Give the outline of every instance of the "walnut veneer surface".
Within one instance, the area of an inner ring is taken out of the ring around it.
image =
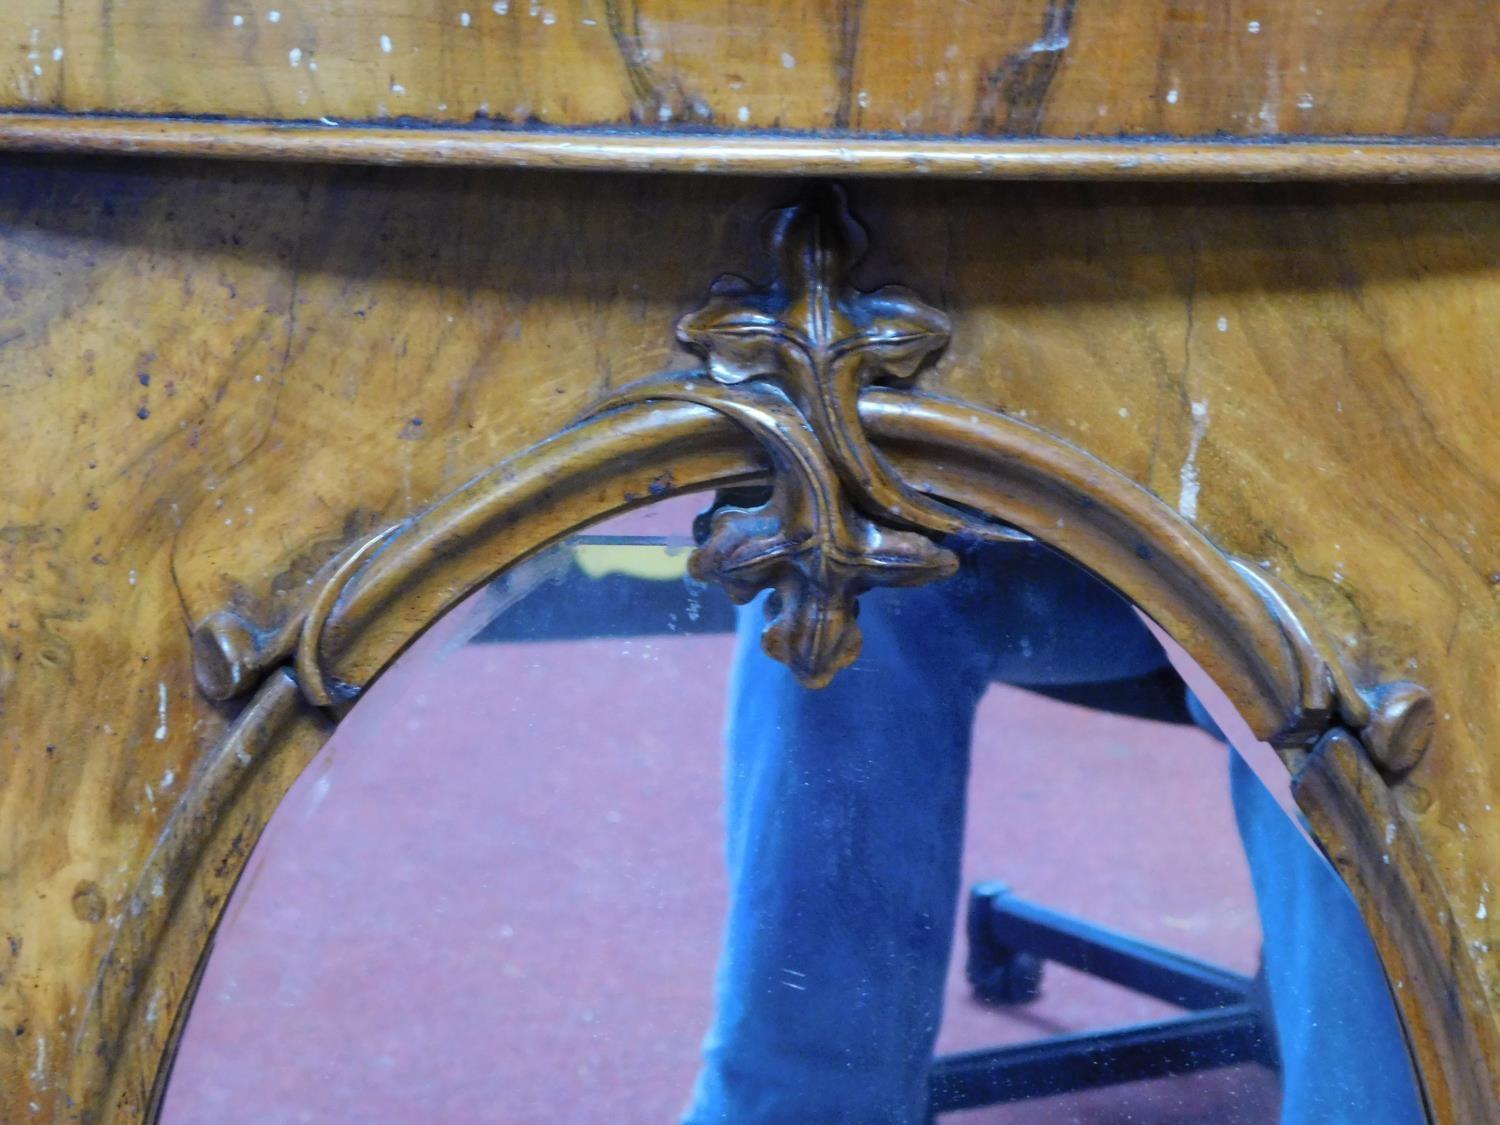
[[[860,291],[899,281],[943,316],[920,370],[883,370],[831,416],[776,414],[871,520],[901,506],[850,467],[866,437],[898,485],[1016,525],[1077,557],[1138,601],[1201,661],[1298,775],[1298,798],[1365,909],[1395,987],[1435,1121],[1494,1120],[1500,1079],[1500,951],[1491,951],[1500,860],[1500,219],[1499,215],[1495,5],[1210,4],[596,5],[283,4],[279,6],[18,3],[0,13],[0,147],[0,449],[0,1029],[0,1119],[126,1121],[153,1115],[207,941],[254,841],[283,791],[355,696],[432,619],[497,570],[590,519],[681,491],[786,475],[785,464],[727,413],[738,390],[712,386],[709,344],[684,351],[673,331],[725,269],[766,281],[762,217],[801,198],[800,174],[838,169],[871,245],[848,279]],[[944,152],[966,176],[1088,177],[1088,183],[954,182],[930,166]],[[1194,183],[1131,185],[1142,154]],[[588,159],[529,160],[524,146],[578,144]],[[451,163],[456,142],[478,168],[377,168],[363,162]],[[928,532],[943,518],[917,503],[891,525]],[[594,172],[506,168],[571,161]]]

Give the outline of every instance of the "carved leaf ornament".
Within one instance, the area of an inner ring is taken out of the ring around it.
[[[992,538],[1025,538],[1004,525],[981,522],[913,489],[898,477],[871,444],[858,419],[859,392],[873,383],[904,384],[948,344],[949,318],[903,287],[890,285],[868,293],[854,288],[847,277],[866,249],[865,234],[849,213],[841,190],[823,186],[795,206],[769,215],[764,239],[775,268],[767,285],[726,274],[713,284],[707,304],[678,323],[678,338],[706,361],[704,372],[647,379],[600,405],[604,409],[642,400],[668,398],[695,402],[726,413],[754,434],[766,449],[773,468],[772,495],[761,504],[721,504],[709,513],[702,542],[688,564],[695,578],[718,581],[738,604],[769,588],[764,647],[809,687],[821,687],[859,654],[858,595],[872,587],[917,585],[954,574],[958,558],[928,536],[933,533],[963,533]]]

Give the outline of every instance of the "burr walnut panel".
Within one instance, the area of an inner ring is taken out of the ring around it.
[[[311,121],[431,123],[470,127],[648,127],[653,130],[796,131],[947,136],[1076,137],[1152,136],[1493,138],[1500,134],[1500,22],[1486,0],[1397,0],[1374,7],[1352,0],[1267,0],[1255,5],[1089,0],[985,0],[928,11],[897,0],[499,0],[380,0],[240,0],[229,2],[11,0],[0,18],[0,109]]]
[[[287,780],[327,728],[278,669],[253,701],[211,702],[194,683],[191,630],[222,610],[274,632],[343,553],[579,420],[638,379],[696,368],[671,333],[722,271],[768,277],[754,249],[761,215],[798,198],[798,186],[777,181],[11,158],[0,191],[0,438],[9,454],[0,529],[0,927],[1,1117],[82,1118],[104,1105],[124,1116],[145,1111],[200,948],[182,938],[147,973],[153,911],[135,908],[146,873],[172,868],[179,831],[226,856],[244,854],[276,799],[271,781],[232,797],[235,830],[195,822],[181,795],[228,782],[254,707],[287,734],[275,777]],[[1490,1036],[1500,998],[1490,895],[1500,871],[1500,779],[1491,749],[1500,735],[1500,318],[1500,197],[1485,187],[1132,187],[851,183],[853,210],[877,236],[850,280],[861,293],[898,281],[946,314],[949,343],[921,375],[921,392],[1021,422],[1100,461],[1299,600],[1360,685],[1419,681],[1432,696],[1428,752],[1384,760],[1383,806],[1398,818],[1400,877],[1418,899],[1451,903],[1452,948],[1474,978],[1457,1003]],[[1376,774],[1335,738],[1305,782],[1325,825],[1348,821]],[[964,470],[908,457],[897,412],[873,427],[913,486],[943,493]],[[764,468],[742,442],[679,449],[703,483]],[[142,1034],[120,1047],[89,1036],[144,987],[162,989]],[[643,461],[584,499],[598,507],[647,501],[656,472]],[[226,889],[211,870],[177,874],[209,920]],[[120,8],[119,41],[152,9]]]

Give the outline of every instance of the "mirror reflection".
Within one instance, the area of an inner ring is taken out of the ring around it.
[[[1128,602],[1037,544],[960,545],[960,574],[937,585],[864,594],[862,656],[822,691],[807,690],[760,649],[761,604],[739,607],[686,574],[692,499],[625,516],[515,568],[427,633],[355,708],[274,816],[223,921],[182,1041],[162,1116],[168,1122],[1111,1122],[1409,1122],[1423,1119],[1386,982],[1350,896],[1289,815],[1284,779],[1266,747],[1231,747]]]

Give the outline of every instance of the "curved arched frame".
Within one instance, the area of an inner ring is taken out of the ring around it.
[[[1129,597],[1180,643],[1222,687],[1258,736],[1273,741],[1296,773],[1293,788],[1321,843],[1352,886],[1393,981],[1426,1095],[1438,1120],[1481,1120],[1486,1093],[1483,1031],[1445,999],[1466,987],[1467,962],[1449,955],[1453,936],[1429,862],[1406,831],[1386,844],[1386,825],[1402,822],[1385,782],[1356,732],[1338,715],[1336,693],[1307,623],[1159,499],[1080,450],[1021,422],[945,400],[873,390],[861,401],[861,418],[904,478],[920,489],[1019,527],[1089,568]],[[155,979],[175,962],[163,951],[181,943],[207,942],[226,894],[272,808],[333,728],[302,696],[309,688],[338,712],[426,628],[484,582],[581,528],[659,498],[766,479],[766,467],[756,444],[734,423],[704,406],[661,401],[619,407],[505,462],[414,519],[334,562],[293,633],[302,645],[296,653],[267,642],[237,673],[240,687],[263,675],[253,698],[178,804],[171,826],[143,872],[132,910],[97,986],[88,1033],[128,1054],[148,1041],[131,1033],[155,993],[190,990],[192,982]],[[1452,1117],[1438,1107],[1467,1105],[1477,1113]],[[152,1073],[150,1059],[118,1071]],[[340,684],[343,700],[329,699],[328,682]],[[179,894],[153,895],[163,880]],[[142,976],[120,971],[144,961]]]
[[[833,199],[834,229],[795,208],[775,221],[771,246],[800,284],[759,287],[731,278],[678,331],[706,365],[627,387],[578,424],[501,463],[408,521],[350,546],[309,583],[304,604],[273,629],[223,610],[198,624],[193,645],[199,688],[215,699],[248,698],[224,741],[196,769],[142,873],[84,1012],[71,1096],[101,1119],[126,1106],[154,1114],[222,906],[276,804],[352,703],[418,635],[480,585],[573,532],[624,511],[681,493],[771,483],[771,498],[755,509],[719,506],[694,565],[738,596],[774,585],[785,603],[767,629],[767,647],[812,685],[827,681],[858,649],[852,602],[867,585],[930,580],[952,570],[930,533],[1037,538],[1102,577],[1148,614],[1215,679],[1257,735],[1280,751],[1315,836],[1354,891],[1392,982],[1430,1114],[1436,1121],[1489,1121],[1494,1109],[1495,1026],[1464,999],[1481,996],[1440,882],[1387,784],[1421,758],[1431,729],[1432,701],[1417,684],[1356,684],[1305,607],[1261,570],[1225,555],[1162,500],[1088,453],[1018,419],[900,387],[946,339],[947,320],[902,289],[860,294],[820,271],[859,252],[860,237]],[[165,1052],[150,1027],[163,1012],[176,1014]]]

